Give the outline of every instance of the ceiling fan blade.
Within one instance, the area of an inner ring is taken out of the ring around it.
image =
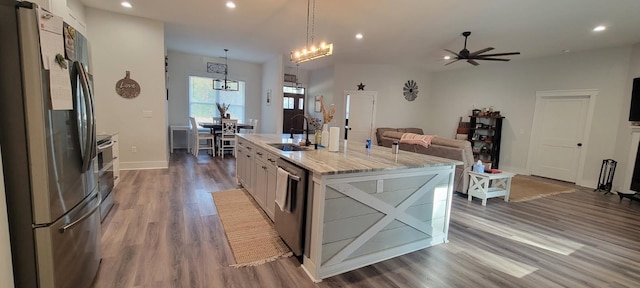
[[[482,57],[484,58],[474,58],[474,60],[480,60],[497,61],[508,61],[512,60],[510,59],[493,58],[486,58]]]
[[[480,54],[490,51],[494,49],[493,47],[488,47],[483,49],[482,49],[469,54],[470,57],[473,57]]]
[[[460,56],[459,54],[448,49],[443,49],[446,51],[456,56],[456,57],[460,57]]]
[[[478,57],[486,57],[501,56],[518,55],[520,55],[520,52],[505,52],[507,53],[503,53],[487,54],[475,56]]]
[[[449,65],[456,62],[460,60],[461,59],[456,59],[452,61],[445,64],[445,66]]]
[[[467,62],[475,66],[477,66],[480,64],[472,59],[468,59]]]

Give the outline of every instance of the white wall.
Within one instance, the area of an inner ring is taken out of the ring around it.
[[[335,67],[331,66],[311,71],[309,77],[309,85],[307,93],[307,102],[312,104],[308,106],[313,106],[314,104],[315,96],[322,95],[326,106],[328,106],[332,103],[334,103],[334,68]],[[322,113],[317,113],[313,112],[315,107],[309,107],[310,115],[316,118],[323,119]]]
[[[86,11],[87,23],[90,28],[88,38],[91,43],[94,77],[94,91],[98,131],[118,131],[120,135],[120,156],[122,169],[168,168],[167,153],[166,99],[164,64],[164,26],[162,22],[89,8]],[[132,79],[137,81],[142,89],[138,98],[124,99],[115,93],[115,83],[125,77],[125,71],[130,71]],[[143,111],[151,111],[151,118],[143,118]],[[134,145],[138,152],[131,152]]]
[[[329,97],[325,96],[325,105],[335,104],[336,113],[330,127],[341,127],[341,139],[344,134],[345,107],[344,90],[357,90],[357,84],[364,83],[366,91],[377,91],[377,95],[375,127],[414,127],[423,128],[425,133],[429,134],[432,132],[428,129],[426,112],[429,104],[429,96],[431,83],[430,74],[421,70],[390,65],[369,65],[347,64],[337,64],[334,68],[333,85],[333,94]],[[413,101],[406,101],[403,95],[403,86],[409,80],[415,80],[419,88],[418,97]]]
[[[282,109],[284,76],[283,59],[282,55],[279,56],[264,63],[262,67],[262,76],[261,111],[261,118],[259,124],[259,133],[282,133]],[[270,93],[271,100],[269,104],[267,104],[267,94]]]
[[[522,173],[527,173],[527,162],[534,109],[536,91],[582,89],[598,89],[594,116],[589,138],[584,141],[588,153],[583,175],[578,175],[577,184],[593,188],[597,184],[599,170],[603,159],[612,158],[615,150],[615,139],[618,132],[621,113],[628,114],[621,108],[629,101],[627,93],[629,64],[631,47],[619,47],[557,56],[506,63],[493,63],[457,70],[435,73],[432,84],[431,97],[427,107],[428,117],[428,131],[441,135],[453,135],[460,116],[467,116],[474,107],[486,107],[492,105],[506,117],[503,125],[500,169]]]
[[[217,78],[223,76],[219,74],[206,73],[206,62],[224,63],[224,59],[184,53],[170,50],[168,53],[168,75],[169,79],[167,85],[169,90],[168,113],[168,117],[169,125],[189,125],[189,95],[188,76],[197,76]],[[229,69],[228,79],[233,80],[246,81],[245,106],[245,115],[246,119],[241,119],[243,122],[249,119],[260,119],[261,110],[262,64],[228,59],[228,65]],[[175,147],[186,147],[186,141],[185,134],[176,134],[174,141]]]
[[[29,1],[37,3],[38,5],[56,15],[63,17],[64,21],[72,26],[82,34],[86,36],[87,34],[87,29],[85,13],[85,8],[83,4],[78,0],[29,0]]]
[[[632,90],[633,79],[640,77],[640,43],[633,45],[629,65],[629,71],[625,88],[625,92],[621,104],[621,113],[619,119],[619,125],[617,137],[616,136],[614,159],[618,162],[614,179],[614,184],[613,186],[615,190],[625,191],[629,189],[629,187],[621,187],[625,176],[627,165],[633,165],[633,159],[628,159],[631,138],[630,122],[628,121]]]
[[[4,179],[2,163],[2,157],[0,152],[0,287],[8,287],[6,288],[14,287],[12,262],[10,241],[7,212]]]

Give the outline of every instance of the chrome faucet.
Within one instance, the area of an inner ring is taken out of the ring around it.
[[[309,146],[310,145],[309,136],[309,122],[306,115],[302,114],[296,114],[298,115],[294,115],[290,120],[292,120],[299,116],[300,116],[304,117],[304,121],[306,128],[306,135],[305,146]],[[290,138],[293,139],[293,136],[294,128],[291,128],[290,131]],[[303,131],[304,132],[305,132],[304,128]]]

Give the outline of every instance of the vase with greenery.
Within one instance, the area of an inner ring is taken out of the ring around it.
[[[220,118],[226,118],[227,112],[230,106],[230,104],[220,103],[216,102],[216,105],[218,110],[220,114]]]
[[[322,146],[327,147],[328,147],[329,143],[329,133],[328,128],[329,124],[332,120],[335,112],[335,108],[333,103],[329,109],[326,109],[325,106],[323,99],[323,96],[318,97],[320,98],[321,109],[323,116],[323,123],[321,141]]]

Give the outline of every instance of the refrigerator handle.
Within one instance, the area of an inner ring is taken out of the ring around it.
[[[102,204],[102,197],[99,191],[98,191],[94,197],[91,198],[94,198],[98,197],[99,201],[94,208],[93,208],[88,212],[72,222],[63,226],[63,227],[59,228],[59,233],[64,233],[69,229],[83,221],[89,217],[99,209],[101,204]]]
[[[82,92],[84,99],[85,106],[84,108],[88,119],[85,143],[85,155],[83,155],[83,171],[89,170],[91,161],[95,156],[95,149],[94,151],[95,142],[94,121],[95,123],[92,107],[92,103],[89,92],[87,76],[81,63],[75,60],[74,64],[75,70],[78,71],[79,80],[82,88]]]

